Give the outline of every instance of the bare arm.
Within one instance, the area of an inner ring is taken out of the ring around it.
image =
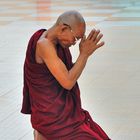
[[[80,44],[80,52],[79,57],[78,57],[76,62],[72,68],[68,71],[65,65],[57,55],[55,48],[55,46],[48,40],[44,38],[44,39],[39,40],[37,44],[39,49],[38,48],[38,53],[39,55],[45,63],[50,71],[60,84],[65,88],[69,90],[72,88],[81,74],[86,64],[88,57],[92,54],[94,50],[103,45],[103,44],[100,43],[98,47],[95,45],[92,48],[93,42],[94,41],[90,39],[93,39],[93,35],[95,36],[94,38],[97,37],[98,33],[97,31],[96,35],[94,34],[96,33],[92,31],[89,35],[87,39],[83,38]],[[95,43],[95,40],[94,42]],[[90,46],[87,46],[88,45]]]

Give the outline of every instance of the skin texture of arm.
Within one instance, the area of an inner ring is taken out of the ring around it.
[[[41,58],[45,63],[50,71],[57,80],[61,85],[63,87],[68,90],[70,90],[74,85],[81,74],[86,64],[88,57],[87,55],[81,54],[79,56],[73,67],[68,71],[65,65],[62,61],[57,55],[55,48],[55,46],[48,40],[44,38],[39,41],[38,40],[37,46],[39,55]]]
[[[100,34],[99,35],[100,31],[98,30],[92,30],[86,39],[86,37],[84,37],[82,38],[80,44],[80,48],[79,46],[80,52],[79,56],[77,59],[73,67],[68,71],[65,65],[57,55],[56,48],[55,50],[55,45],[49,40],[46,38],[41,38],[37,43],[38,54],[40,57],[45,63],[50,71],[57,80],[61,85],[63,87],[68,90],[70,90],[74,85],[81,74],[86,64],[88,58],[95,50],[104,45],[104,42],[98,43],[102,37],[104,35]]]

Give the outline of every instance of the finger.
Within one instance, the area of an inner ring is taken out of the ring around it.
[[[100,32],[100,30],[97,30],[93,35],[91,39],[94,41]]]
[[[100,48],[101,47],[106,43],[102,41],[101,43],[97,44],[97,47],[95,48]]]
[[[87,38],[89,41],[91,39],[96,30],[94,28],[90,33]]]
[[[97,44],[103,36],[103,34],[99,34],[95,40],[95,44]]]

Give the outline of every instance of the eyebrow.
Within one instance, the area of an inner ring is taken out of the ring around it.
[[[68,26],[71,30],[71,26],[67,24],[63,23],[63,25]]]

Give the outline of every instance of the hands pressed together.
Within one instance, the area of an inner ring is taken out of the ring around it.
[[[100,30],[97,30],[93,29],[89,34],[87,38],[86,37],[85,35],[81,40],[80,45],[79,43],[80,54],[83,54],[87,56],[87,57],[91,55],[95,50],[99,48],[105,44],[103,41],[101,43],[100,41],[103,36],[104,35],[100,33]]]

